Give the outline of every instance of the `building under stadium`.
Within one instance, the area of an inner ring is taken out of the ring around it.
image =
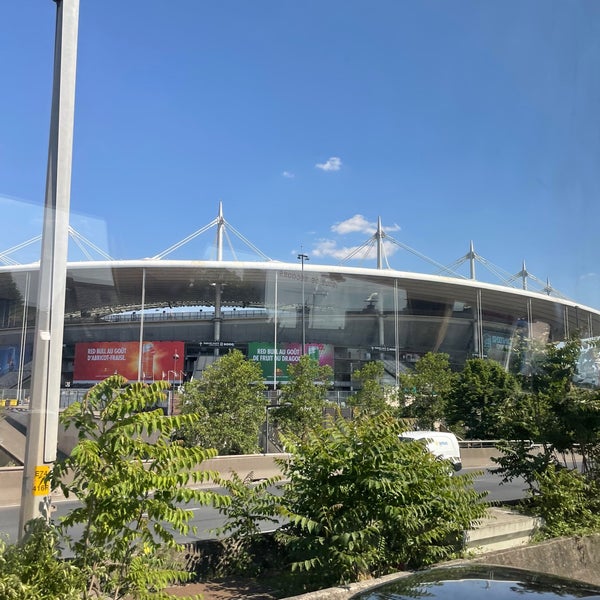
[[[391,240],[380,227],[369,242],[377,259],[377,268],[316,265],[301,253],[298,263],[275,262],[263,255],[256,261],[223,260],[223,242],[232,227],[223,219],[221,207],[215,221],[154,258],[135,260],[91,260],[68,263],[61,381],[64,388],[85,388],[116,372],[131,380],[167,380],[175,384],[197,376],[221,354],[234,347],[261,363],[266,384],[273,390],[286,382],[288,366],[306,352],[334,369],[334,390],[352,391],[351,373],[370,360],[382,360],[391,383],[427,352],[446,352],[457,369],[470,357],[488,357],[508,366],[523,343],[559,342],[578,332],[581,338],[591,338],[600,332],[600,311],[557,295],[548,285],[540,291],[529,290],[531,277],[525,270],[500,284],[480,282],[475,277],[476,255],[472,249],[464,258],[470,266],[470,277],[458,275],[449,269],[435,275],[394,270],[385,265],[385,244]],[[0,388],[25,396],[31,369],[39,263],[23,265],[13,262],[0,267]],[[172,260],[164,258],[174,249],[211,227],[216,228],[215,260]],[[579,369],[588,384],[598,385],[597,362],[594,358]]]

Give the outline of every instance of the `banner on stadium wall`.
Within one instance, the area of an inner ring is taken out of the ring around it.
[[[20,365],[21,345],[2,345],[0,348],[0,377],[9,373],[18,371]],[[30,362],[32,358],[32,345],[29,344],[25,346],[24,364]]]
[[[266,382],[273,382],[276,378],[277,382],[285,382],[289,380],[287,369],[289,364],[295,364],[299,361],[302,354],[302,343],[282,343],[277,346],[277,356],[275,362],[275,352],[274,345],[269,342],[250,342],[248,346],[248,358],[259,363],[262,369],[263,377]],[[319,366],[326,366],[334,367],[334,348],[332,344],[306,343],[306,354],[318,360]]]
[[[73,383],[96,383],[114,374],[118,374],[131,381],[137,381],[138,376],[140,342],[93,342],[89,343],[76,343],[75,348]],[[154,342],[142,342],[141,380],[147,382],[166,380],[175,383],[181,383],[183,379],[182,371],[184,364],[184,343],[176,341]]]

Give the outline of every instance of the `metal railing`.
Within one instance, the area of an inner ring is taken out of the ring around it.
[[[0,389],[0,407],[6,407],[28,409],[29,405],[30,392],[29,388],[25,388],[18,390],[17,388],[5,389]],[[74,402],[82,400],[84,396],[88,391],[87,389],[62,388],[60,392],[59,407],[60,410],[65,409]]]

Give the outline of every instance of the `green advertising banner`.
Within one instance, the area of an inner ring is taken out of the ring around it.
[[[283,343],[277,346],[277,354],[273,344],[269,342],[250,342],[248,346],[248,358],[257,362],[261,365],[264,380],[269,383],[276,382],[285,382],[289,380],[288,371],[288,365],[297,363],[302,355],[302,343]],[[333,368],[334,362],[334,355],[333,344],[306,343],[306,353],[316,359],[321,367],[327,365]]]

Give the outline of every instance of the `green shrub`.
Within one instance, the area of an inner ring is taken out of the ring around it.
[[[339,419],[312,431],[304,438],[288,443],[291,459],[280,463],[285,477],[288,481],[281,503],[289,522],[275,535],[291,558],[292,572],[307,586],[339,584],[379,575],[406,567],[418,567],[460,555],[463,532],[483,517],[487,507],[472,486],[473,475],[450,477],[445,462],[437,460],[418,443],[400,441],[399,434],[406,428],[389,414],[381,414],[349,422]]]
[[[4,600],[80,600],[85,584],[84,577],[77,567],[60,559],[60,549],[58,545],[58,535],[55,529],[42,519],[36,519],[26,524],[26,535],[21,543],[9,545],[0,540],[0,597]]]
[[[280,475],[254,484],[249,477],[242,479],[234,471],[229,479],[222,479],[218,482],[227,490],[231,500],[230,504],[220,507],[219,511],[227,517],[226,525],[214,531],[223,538],[217,573],[224,575],[238,574],[246,576],[256,576],[264,569],[264,557],[257,554],[265,549],[265,536],[262,532],[265,523],[277,524],[278,499],[268,489],[280,480]]]
[[[543,472],[538,474],[538,492],[533,496],[532,507],[533,512],[543,518],[545,523],[543,530],[545,536],[550,537],[579,535],[600,531],[600,486],[595,482],[579,472],[550,464]]]

